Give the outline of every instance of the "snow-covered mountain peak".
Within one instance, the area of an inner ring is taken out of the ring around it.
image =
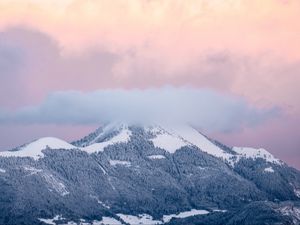
[[[148,126],[144,128],[145,132],[153,137],[149,139],[153,142],[154,146],[165,150],[171,153],[173,153],[177,150],[185,146],[190,145],[190,143],[174,132],[172,129],[163,127],[164,126],[156,125],[151,125],[153,126]]]
[[[227,162],[232,166],[236,163],[243,158],[256,159],[260,158],[265,160],[270,163],[281,165],[284,163],[276,158],[270,153],[266,150],[261,148],[259,149],[243,147],[233,147],[230,152],[225,148],[223,148],[215,142],[208,138],[192,126],[186,125],[177,125],[173,126],[167,125],[152,125],[145,128],[146,132],[154,136],[151,140],[155,146],[166,150],[171,153],[173,153],[180,148],[189,145],[198,147],[202,151],[206,153],[215,157],[220,158]]]
[[[97,129],[93,132],[79,140],[72,142],[72,144],[78,147],[86,147],[96,143],[100,143],[108,141],[114,137],[125,131],[127,133],[129,133],[129,128],[128,130],[129,125],[125,123],[117,122],[112,122],[114,123],[109,123],[102,126]]]
[[[0,213],[0,224],[108,224],[208,224],[233,224],[264,224],[265,219],[273,224],[299,224],[300,172],[284,164],[277,165],[281,162],[264,149],[228,147],[204,135],[193,126],[164,124],[142,125],[118,123],[112,123],[104,126],[72,145],[59,139],[50,137],[42,138],[13,150],[0,153],[0,206],[4,205]]]
[[[210,139],[204,135],[197,129],[190,125],[180,124],[156,124],[138,125],[116,122],[107,124],[79,141],[72,143],[88,153],[103,151],[106,146],[115,144],[128,142],[132,136],[136,127],[143,130],[146,135],[145,138],[152,142],[155,147],[160,148],[172,154],[183,147],[188,146],[196,147],[200,150],[208,154],[221,159],[233,166],[242,158],[251,158],[253,159],[260,158],[264,159],[268,162],[278,164],[283,163],[264,149],[244,148],[233,148],[225,147]]]
[[[121,143],[126,143],[129,141],[132,134],[131,130],[125,125],[121,125],[116,128],[118,129],[113,129],[116,127],[106,127],[104,128],[102,133],[101,133],[88,145],[84,147],[81,147],[81,150],[91,153],[102,151],[103,151],[105,147],[116,144]]]
[[[38,159],[44,156],[42,150],[49,148],[52,149],[76,149],[77,147],[62,140],[54,137],[44,137],[22,146],[13,151],[8,151],[0,152],[0,156],[7,157],[31,157],[35,159]]]
[[[256,159],[261,158],[270,163],[282,165],[282,162],[274,157],[274,156],[264,149],[245,148],[235,147],[231,149],[208,138],[192,126],[186,125],[155,124],[149,125],[134,125],[118,122],[113,122],[105,125],[83,138],[70,144],[57,138],[51,137],[42,138],[20,147],[13,151],[0,152],[0,156],[7,157],[31,157],[36,160],[40,158],[44,157],[43,150],[47,148],[54,149],[76,149],[84,151],[90,154],[97,152],[102,152],[107,146],[123,143],[128,143],[133,138],[139,138],[143,137],[144,139],[152,142],[154,146],[172,154],[178,150],[186,146],[195,147],[201,151],[218,158],[228,163],[229,165],[234,166],[237,162],[243,158]],[[136,135],[138,130],[144,131],[137,136]]]
[[[158,126],[150,128],[150,132],[151,132],[157,135],[152,140],[155,146],[159,147],[164,148],[164,147],[172,153],[176,152],[176,147],[178,148],[189,145],[198,147],[202,151],[213,156],[217,157],[232,163],[232,159],[233,155],[227,152],[223,149],[214,143],[204,135],[192,126],[186,125],[177,125],[173,126],[167,125],[162,126]],[[174,143],[172,146],[170,142]],[[169,146],[173,147],[168,149]]]
[[[280,165],[284,164],[283,163],[282,161],[274,157],[271,153],[266,150],[262,148],[257,148],[259,149],[248,147],[233,147],[233,151],[237,152],[240,159],[241,157],[255,159],[260,158],[264,159],[268,162]]]

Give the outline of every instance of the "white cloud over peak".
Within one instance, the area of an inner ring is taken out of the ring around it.
[[[99,90],[91,92],[69,91],[55,92],[51,94],[39,105],[23,107],[13,111],[2,110],[0,113],[0,123],[13,123],[30,124],[34,123],[43,124],[97,124],[117,120],[132,123],[152,123],[156,122],[181,123],[189,123],[208,131],[230,131],[239,129],[245,126],[254,126],[263,122],[267,119],[278,115],[279,111],[277,108],[265,109],[260,109],[250,105],[245,99],[236,96],[226,95],[207,89],[203,89],[165,87],[142,90],[138,89],[127,90],[121,89],[117,89]]]

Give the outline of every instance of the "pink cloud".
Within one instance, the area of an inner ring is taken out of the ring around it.
[[[274,132],[299,140],[296,125],[300,116],[300,103],[298,99],[300,84],[300,47],[299,43],[300,21],[300,0],[236,0],[202,0],[180,1],[167,0],[157,1],[143,1],[139,0],[119,1],[47,0],[43,1],[29,0],[0,0],[0,107],[7,106],[14,108],[24,105],[41,102],[48,93],[59,90],[76,90],[87,91],[110,88],[121,88],[125,89],[159,87],[166,85],[181,86],[187,85],[200,88],[205,87],[215,89],[221,92],[243,96],[258,107],[280,106],[287,114],[287,121],[278,121],[274,124],[242,133],[241,136],[227,135],[231,142],[242,139],[245,143],[252,138],[251,144],[260,143],[276,148],[271,142]],[[281,138],[283,144],[289,145],[291,139]],[[292,150],[300,145],[294,140]]]

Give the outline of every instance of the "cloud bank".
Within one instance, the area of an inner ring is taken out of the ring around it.
[[[250,55],[239,53],[226,49],[216,49],[204,50],[191,60],[188,54],[172,52],[172,55],[176,55],[181,58],[177,61],[167,57],[175,66],[171,66],[161,57],[161,53],[150,46],[144,48],[153,50],[151,56],[143,53],[144,49],[133,48],[129,51],[121,52],[107,51],[99,46],[89,49],[79,54],[67,55],[62,54],[62,48],[57,41],[47,34],[37,30],[21,27],[13,27],[0,33],[0,106],[15,107],[40,102],[47,94],[59,90],[70,90],[87,91],[112,88],[122,88],[126,89],[159,87],[170,85],[179,87],[187,85],[199,88],[209,88],[246,97],[250,102],[267,105],[279,105],[284,109],[288,104],[300,112],[300,105],[297,100],[297,92],[300,87],[300,61],[288,62],[281,58],[276,58],[272,54]],[[185,42],[181,42],[180,46],[185,46]]]
[[[13,111],[2,110],[0,113],[0,123],[51,124],[97,124],[113,121],[124,121],[130,123],[189,123],[206,130],[215,131],[230,131],[239,129],[245,126],[254,126],[261,123],[267,119],[278,115],[278,109],[274,108],[268,109],[259,109],[248,104],[245,99],[234,96],[226,95],[206,89],[178,88],[169,87],[150,89],[141,90],[139,89],[129,90],[101,90],[90,92],[68,91],[51,93],[40,105],[23,107]]]

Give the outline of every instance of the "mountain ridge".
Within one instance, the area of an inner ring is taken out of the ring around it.
[[[172,153],[184,146],[190,144],[196,146],[203,151],[216,157],[219,157],[228,160],[232,157],[236,156],[239,157],[255,157],[264,158],[268,161],[280,164],[283,162],[274,157],[270,152],[262,148],[242,147],[228,147],[222,144],[221,148],[211,139],[204,135],[199,131],[191,126],[184,125],[176,126],[177,128],[163,126],[161,125],[148,125],[144,126],[140,125],[129,125],[125,123],[111,123],[99,128],[93,132],[81,139],[69,143],[61,139],[53,137],[43,137],[14,149],[0,152],[0,156],[14,156],[14,153],[25,151],[32,149],[42,153],[41,151],[47,148],[54,149],[79,149],[84,151],[91,152],[102,150],[109,144],[113,145],[114,144],[128,141],[130,137],[130,130],[128,133],[128,127],[141,127],[153,135],[161,135],[157,138],[151,140],[156,147],[160,147]],[[180,135],[180,129],[185,129],[188,127],[193,128],[188,130],[188,132],[194,132],[195,137],[190,135],[185,134],[185,138]],[[35,159],[37,159],[39,155],[32,154]],[[118,136],[118,132],[123,132],[125,129],[125,132]],[[232,153],[228,154],[228,149],[230,149]],[[192,139],[199,138],[196,142]],[[109,142],[110,138],[115,139]],[[27,156],[31,157],[30,152]],[[103,145],[99,144],[101,143],[106,143]],[[18,156],[22,157],[22,153]],[[175,146],[170,146],[174,144],[175,141]],[[164,146],[164,144],[169,145],[169,146]],[[205,151],[209,148],[210,151]],[[202,139],[198,141],[200,137]],[[92,138],[92,140],[88,139]],[[25,153],[24,157],[26,157]]]
[[[244,148],[230,148],[205,136],[192,127],[183,126],[149,125],[145,126],[119,123],[112,123],[100,128],[83,138],[70,144],[55,138],[40,139],[25,146],[39,146],[39,156],[31,157],[17,153],[23,150],[0,153],[0,224],[151,224],[213,224],[217,225],[248,224],[299,224],[300,196],[300,173],[262,149]],[[63,148],[56,144],[61,144]]]

